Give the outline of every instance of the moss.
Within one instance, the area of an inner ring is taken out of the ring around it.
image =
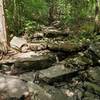
[[[93,32],[94,28],[94,23],[92,22],[87,22],[89,23],[84,23],[84,24],[80,26],[80,32],[87,32],[88,33]]]
[[[88,82],[85,82],[84,84],[88,91],[89,91],[96,94],[100,95],[100,86],[96,84]]]

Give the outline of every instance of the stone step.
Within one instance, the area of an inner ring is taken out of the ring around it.
[[[0,64],[1,66],[4,65],[10,65],[8,64],[12,65],[11,64],[15,67],[13,68],[17,68],[19,71],[23,70],[27,70],[40,69],[47,68],[51,66],[55,61],[56,63],[56,58],[54,54],[49,52],[50,51],[44,51],[36,52],[32,51],[30,52],[24,53],[20,53],[10,56],[9,59],[7,58],[8,59],[4,59],[0,60]]]

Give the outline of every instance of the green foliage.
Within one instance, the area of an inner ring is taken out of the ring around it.
[[[63,26],[64,25],[68,25],[77,24],[78,21],[83,19],[84,21],[84,18],[88,19],[92,17],[93,19],[95,15],[95,0],[4,0],[6,4],[5,6],[5,10],[7,19],[7,21],[9,28],[10,32],[14,33],[14,34],[18,35],[22,33],[27,31],[27,33],[29,32],[30,34],[30,31],[33,32],[36,30],[38,30],[40,25],[42,24],[47,25],[49,23],[50,9],[50,8],[52,9],[51,12],[53,16],[54,18],[55,16],[55,20],[60,20]],[[85,33],[88,32],[90,32],[90,30],[93,30],[93,25],[87,24],[89,25],[84,25],[80,28],[84,31],[85,29]]]
[[[6,5],[6,9],[5,10],[7,18],[7,22],[9,26],[9,30],[17,35],[18,35],[23,32],[24,32],[25,29],[25,32],[27,28],[30,28],[26,31],[30,30],[32,31],[37,29],[38,25],[38,24],[45,23],[47,22],[47,18],[46,17],[48,13],[48,9],[47,4],[45,1],[46,0],[10,0],[9,2],[11,3],[8,5]],[[37,20],[37,24],[36,22]]]
[[[95,5],[94,0],[58,0],[58,10],[59,8],[58,12],[59,10],[61,20],[65,20],[63,21],[67,23],[75,22],[75,20],[79,18],[90,17],[92,15],[93,17],[94,11],[94,7],[95,9],[94,5],[95,7],[94,3]]]

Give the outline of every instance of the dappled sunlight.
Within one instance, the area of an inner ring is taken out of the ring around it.
[[[100,0],[0,0],[0,100],[100,100]]]

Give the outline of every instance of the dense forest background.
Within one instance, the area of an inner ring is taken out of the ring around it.
[[[29,35],[35,31],[40,31],[42,26],[44,25],[48,26],[49,25],[53,25],[58,28],[63,29],[65,29],[65,31],[74,31],[74,33],[83,33],[87,35],[94,32],[95,24],[96,21],[99,20],[99,13],[100,1],[98,0],[27,0],[29,1],[23,0],[4,0],[5,13],[8,27],[7,25],[8,32],[11,34],[21,35],[25,33],[29,34]],[[96,23],[99,24],[99,22]]]

